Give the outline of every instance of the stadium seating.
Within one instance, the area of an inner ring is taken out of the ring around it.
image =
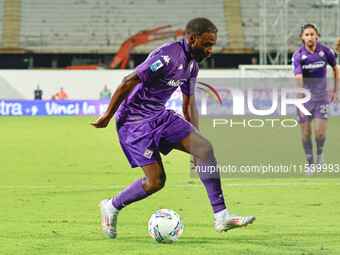
[[[243,26],[245,37],[245,47],[251,49],[257,48],[257,50],[259,46],[260,34],[260,16],[258,11],[253,11],[255,10],[259,10],[260,6],[260,1],[246,0],[240,0],[241,11],[242,17]]]
[[[223,0],[215,0],[207,2],[202,0],[192,0],[188,1],[174,0],[170,1],[162,0],[146,0],[142,1],[134,0],[117,0],[113,1],[105,0],[88,1],[82,0],[21,0],[21,22],[20,43],[22,48],[26,48],[38,51],[75,51],[109,52],[117,51],[124,40],[137,33],[144,30],[170,24],[179,29],[183,29],[187,21],[191,18],[199,16],[205,16],[215,22],[219,29],[219,34],[218,47],[223,48],[228,48],[228,44],[227,31],[224,11]],[[160,41],[136,48],[144,52],[154,48],[167,41]]]
[[[262,1],[246,0],[190,0],[186,1],[178,0],[145,0],[141,1],[135,0],[98,0],[94,1],[84,0],[21,0],[20,26],[20,48],[41,52],[80,52],[107,53],[116,52],[124,40],[143,30],[150,29],[169,24],[173,25],[173,29],[183,29],[187,21],[191,18],[201,16],[211,19],[219,28],[218,44],[215,48],[216,53],[226,49],[244,49],[259,50],[261,16],[260,9]],[[289,50],[294,51],[300,44],[299,35],[299,25],[309,22],[318,23],[322,36],[319,41],[329,45],[338,35],[339,6],[333,4],[340,2],[337,0],[317,0],[313,1],[303,0],[289,1],[287,16]],[[279,0],[267,1],[267,24],[272,24],[282,8],[279,4]],[[133,52],[137,53],[147,53],[170,39],[138,46]],[[4,36],[3,20],[5,0],[0,0],[0,46],[3,46]],[[277,37],[274,30],[268,29],[267,39],[269,48],[274,48],[277,43]]]

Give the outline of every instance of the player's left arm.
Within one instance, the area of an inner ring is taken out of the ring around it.
[[[195,99],[195,95],[193,95],[189,96],[183,93],[183,105],[182,107],[184,116],[187,121],[189,121],[198,131],[198,111]]]
[[[183,112],[185,119],[191,123],[197,130],[199,130],[198,125],[198,111],[195,99],[195,95],[187,95],[184,93],[182,93],[183,97],[183,107],[182,105]],[[196,164],[196,160],[197,160],[195,156],[192,157],[191,163],[193,164],[192,169],[195,169]]]
[[[334,84],[334,89],[332,97],[332,101],[336,104],[340,103],[339,102],[339,94],[338,96],[339,88],[339,69],[338,69],[336,57],[334,53],[330,48],[328,52],[327,51],[328,59],[328,64],[331,65],[331,66],[333,70]]]
[[[195,86],[199,68],[197,63],[193,63],[193,69],[191,73],[191,76],[184,85],[181,86],[181,88],[183,96],[183,105],[182,107],[184,116],[187,121],[189,121],[198,131],[198,111],[195,99],[194,90],[195,92]]]
[[[338,96],[339,88],[339,70],[337,65],[336,64],[333,68],[332,66],[333,71],[334,81],[334,89],[332,97],[332,102],[333,100],[335,104],[338,104],[339,102],[339,94]]]

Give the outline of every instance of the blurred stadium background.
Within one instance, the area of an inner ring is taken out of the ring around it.
[[[293,77],[290,66],[292,53],[302,44],[299,35],[301,25],[308,23],[316,23],[322,35],[319,42],[331,47],[340,34],[340,0],[213,0],[209,1],[197,0],[182,1],[178,0],[95,0],[0,0],[0,69],[18,70],[14,72],[0,70],[0,99],[32,99],[32,92],[39,83],[44,93],[43,99],[49,99],[62,85],[69,95],[69,99],[98,99],[98,93],[106,83],[113,91],[127,72],[64,72],[65,69],[98,69],[102,70],[119,69],[132,69],[141,63],[152,50],[169,41],[181,39],[184,27],[189,19],[200,16],[209,17],[219,28],[218,41],[211,58],[201,64],[200,76],[233,78],[246,77]],[[213,69],[220,70],[206,75],[204,71]],[[22,72],[17,69],[26,70]]]
[[[102,63],[108,65],[125,40],[141,31],[169,25],[175,30],[184,28],[187,21],[192,18],[202,16],[209,18],[219,27],[219,36],[214,55],[203,67],[208,68],[237,68],[241,64],[251,64],[252,58],[256,58],[258,64],[290,64],[290,56],[299,46],[301,42],[298,35],[301,25],[311,22],[318,25],[322,36],[319,41],[327,46],[331,46],[340,34],[340,7],[339,0],[215,0],[208,1],[198,0],[183,1],[179,0],[110,0],[61,0],[57,1],[49,0],[0,0],[0,39],[1,55],[0,68],[6,69],[15,68],[64,68],[69,65]],[[131,52],[131,60],[128,66],[132,68],[142,62],[150,51],[170,40],[168,39],[140,45]]]

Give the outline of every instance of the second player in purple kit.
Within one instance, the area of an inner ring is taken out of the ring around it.
[[[339,72],[335,55],[331,49],[317,42],[317,40],[320,35],[317,28],[314,24],[305,24],[301,29],[300,36],[304,44],[293,54],[293,69],[297,82],[297,87],[302,87],[309,90],[311,94],[311,99],[303,105],[312,115],[305,115],[298,109],[297,114],[298,121],[301,127],[302,139],[302,143],[309,166],[309,171],[305,174],[312,175],[315,173],[314,165],[313,148],[311,138],[312,132],[311,123],[314,119],[314,128],[317,151],[317,164],[324,165],[325,161],[323,150],[326,138],[326,132],[329,108],[329,100],[326,74],[328,63],[332,68],[335,81],[331,101],[337,104],[339,100],[338,96],[339,80]]]
[[[193,155],[197,161],[198,174],[206,189],[214,214],[216,232],[220,232],[247,225],[255,220],[254,216],[242,217],[230,213],[226,208],[219,173],[205,173],[204,168],[217,166],[212,144],[198,132],[198,113],[194,93],[195,84],[199,68],[198,63],[203,61],[210,56],[217,39],[217,28],[211,21],[205,18],[196,18],[188,22],[185,31],[185,37],[179,42],[170,42],[153,51],[143,63],[135,68],[134,72],[124,78],[113,95],[106,113],[96,120],[89,123],[97,128],[106,127],[115,113],[116,125],[120,143],[131,167],[140,166],[146,175],[136,180],[129,186],[112,198],[101,201],[100,206],[102,217],[102,228],[109,238],[115,238],[117,234],[117,221],[120,210],[132,203],[147,197],[163,188],[165,184],[166,177],[160,153],[167,155],[173,148]],[[179,86],[183,95],[183,112],[185,119],[174,112],[165,108],[165,104],[172,94]]]

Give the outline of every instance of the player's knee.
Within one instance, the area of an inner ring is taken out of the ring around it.
[[[312,135],[310,130],[304,130],[302,133],[302,137],[304,140],[308,140],[311,139],[311,135]]]
[[[149,194],[150,194],[154,193],[162,189],[165,185],[166,178],[165,174],[163,175],[152,178],[147,178],[147,184],[145,188],[145,191]]]
[[[198,156],[200,160],[206,160],[212,158],[214,154],[213,151],[213,145],[210,141],[205,139],[201,146],[200,147],[199,154]]]
[[[316,139],[321,140],[323,140],[325,137],[325,133],[321,130],[315,130],[315,135]]]
[[[165,185],[165,180],[164,180],[160,178],[159,179],[155,179],[150,182],[149,192],[154,193],[162,189]]]
[[[206,151],[209,152],[213,151],[213,144],[208,140],[206,140]]]
[[[303,134],[302,136],[303,140],[305,140],[306,141],[311,139],[311,134]]]

